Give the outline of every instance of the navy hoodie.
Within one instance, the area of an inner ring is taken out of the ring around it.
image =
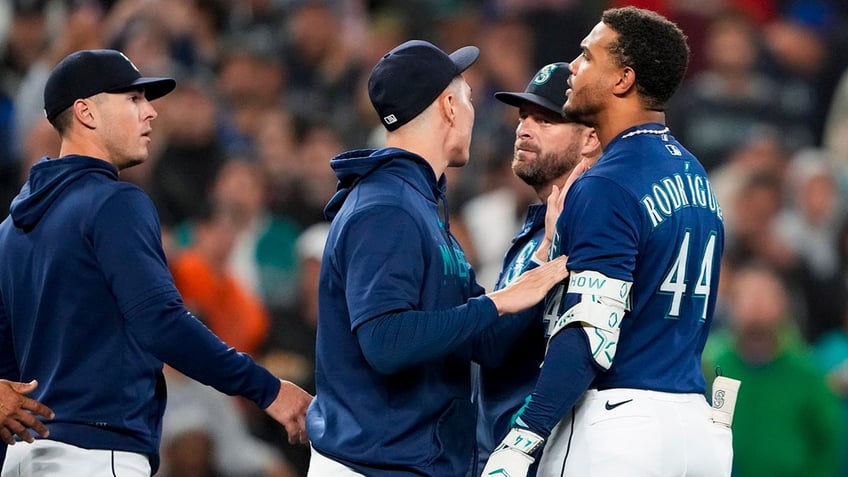
[[[496,307],[479,286],[459,244],[449,232],[444,200],[444,176],[437,181],[433,169],[423,158],[400,148],[352,151],[330,160],[339,180],[338,191],[324,210],[332,222],[320,272],[319,309],[316,354],[316,397],[307,414],[307,428],[313,447],[319,452],[368,476],[426,475],[431,476],[461,476],[469,470],[474,450],[475,411],[470,401],[470,359],[476,359],[474,344],[498,319]]]
[[[32,396],[54,409],[56,418],[48,423],[50,439],[85,448],[131,451],[148,455],[154,474],[158,466],[158,451],[166,394],[162,368],[164,362],[193,378],[230,395],[241,394],[265,409],[279,392],[280,381],[258,365],[248,356],[228,347],[186,310],[168,269],[162,247],[158,217],[150,198],[138,187],[118,180],[118,170],[108,162],[89,157],[72,155],[53,160],[45,159],[32,167],[28,180],[12,203],[10,216],[0,226],[0,378],[26,381],[36,378],[41,383]]]

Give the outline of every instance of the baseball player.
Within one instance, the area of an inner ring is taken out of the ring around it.
[[[680,28],[654,12],[627,7],[604,11],[601,20],[581,43],[582,53],[572,62],[565,113],[595,128],[604,152],[595,165],[575,181],[566,198],[551,253],[568,255],[571,273],[568,285],[556,288],[547,298],[545,314],[550,323],[548,346],[540,376],[527,404],[516,414],[514,426],[492,455],[482,475],[522,476],[545,444],[538,471],[539,476],[730,476],[732,455],[730,427],[715,421],[704,396],[705,380],[701,370],[701,356],[714,311],[724,237],[722,214],[700,162],[673,137],[665,124],[663,108],[684,77],[690,52]]]
[[[568,63],[559,62],[544,66],[533,77],[523,92],[497,92],[494,97],[505,103],[518,108],[519,120],[516,128],[512,166],[514,174],[535,190],[540,202],[530,206],[523,226],[514,239],[504,258],[503,267],[494,289],[506,287],[525,271],[547,260],[550,243],[545,236],[546,203],[554,187],[562,188],[570,174],[575,170],[574,178],[600,156],[600,145],[593,129],[567,119],[561,111],[565,99],[566,81],[570,73]],[[479,475],[491,451],[509,430],[511,417],[523,404],[526,396],[533,390],[545,350],[545,326],[542,321],[543,303],[523,312],[532,317],[529,327],[520,333],[503,365],[495,367],[478,367],[475,374],[474,400],[478,406],[476,467],[472,475]]]
[[[32,396],[56,411],[47,436],[8,447],[2,477],[148,477],[157,472],[166,392],[162,366],[165,362],[188,376],[228,394],[245,396],[285,426],[291,442],[305,443],[305,412],[313,397],[289,381],[280,380],[247,355],[229,347],[186,310],[167,267],[156,210],[148,196],[136,186],[119,180],[120,171],[147,161],[156,110],[150,102],[171,92],[177,84],[172,78],[144,78],[132,62],[120,51],[99,49],[75,51],[58,63],[49,75],[44,88],[45,115],[61,138],[59,158],[45,157],[31,168],[29,177],[11,206],[10,215],[0,226],[0,379],[40,380]]]
[[[474,114],[470,87],[461,74],[478,58],[478,48],[469,46],[448,54],[426,41],[409,40],[385,54],[373,69],[368,82],[368,95],[386,131],[386,148],[349,151],[333,158],[330,163],[339,179],[339,189],[324,211],[332,220],[321,264],[316,352],[316,397],[307,414],[307,429],[313,447],[309,476],[463,476],[469,471],[474,450],[475,413],[470,399],[471,359],[484,361],[501,356],[498,336],[513,337],[513,325],[525,326],[525,317],[512,315],[541,302],[548,290],[567,276],[563,256],[524,274],[509,287],[485,295],[459,244],[451,234],[445,204],[446,168],[463,166],[468,160]]]

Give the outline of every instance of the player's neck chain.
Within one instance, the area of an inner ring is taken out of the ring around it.
[[[622,139],[627,138],[638,135],[645,134],[652,134],[657,135],[668,134],[671,130],[667,127],[661,129],[638,129],[630,132],[622,136]]]

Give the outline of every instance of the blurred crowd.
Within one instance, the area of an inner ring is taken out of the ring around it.
[[[473,43],[481,48],[480,61],[465,74],[473,89],[476,118],[470,165],[448,172],[451,226],[487,289],[495,283],[503,255],[534,195],[510,171],[517,111],[492,99],[495,91],[522,91],[531,75],[546,63],[572,60],[603,8],[630,4],[655,10],[676,21],[688,35],[693,54],[687,78],[666,115],[673,134],[703,161],[724,213],[727,241],[716,323],[705,354],[705,373],[742,376],[735,430],[736,475],[743,477],[797,475],[848,476],[844,438],[848,425],[848,51],[848,3],[843,0],[0,0],[0,206],[4,215],[34,162],[58,154],[59,138],[43,116],[42,90],[50,69],[67,54],[78,49],[113,48],[123,51],[146,76],[175,76],[178,89],[153,104],[160,115],[153,125],[153,151],[149,162],[122,172],[122,177],[149,192],[160,213],[169,266],[189,308],[226,342],[258,358],[277,374],[312,391],[318,265],[327,228],[321,211],[337,185],[328,158],[347,149],[381,146],[384,133],[367,98],[365,80],[380,55],[409,38],[428,39],[448,51]],[[276,477],[305,475],[309,450],[288,446],[279,427],[238,400],[217,394],[169,370],[169,406],[165,419],[160,477]]]

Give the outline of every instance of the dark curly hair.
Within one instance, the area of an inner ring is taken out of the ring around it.
[[[690,51],[687,42],[687,37],[678,26],[655,12],[633,7],[625,7],[603,11],[601,21],[619,34],[618,40],[610,45],[610,53],[620,66],[629,66],[636,72],[636,88],[644,100],[648,109],[661,111],[683,80],[688,64]]]

